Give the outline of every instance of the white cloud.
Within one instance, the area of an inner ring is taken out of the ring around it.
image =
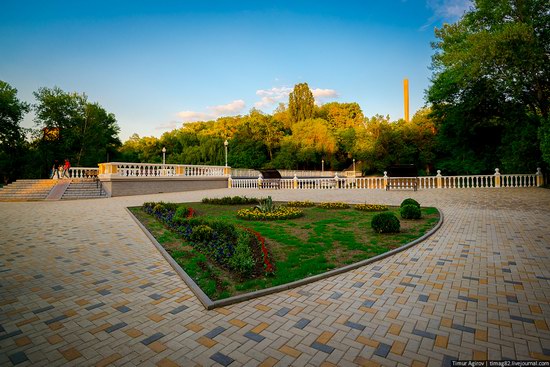
[[[323,89],[317,88],[312,90],[312,93],[315,99],[315,103],[319,105],[326,100],[329,99],[337,98],[338,96],[337,92],[335,90],[331,89]]]
[[[170,121],[170,122],[163,123],[155,127],[156,130],[172,130],[177,129],[181,122],[174,121]]]
[[[267,108],[272,106],[280,102],[287,102],[289,94],[293,91],[293,88],[287,87],[281,87],[279,88],[275,87],[270,89],[261,89],[256,91],[256,94],[261,97],[260,101],[256,102],[254,106],[257,108]],[[315,104],[320,104],[326,100],[339,97],[336,91],[332,89],[323,89],[317,88],[315,89],[311,89],[313,95],[315,99]]]
[[[269,107],[277,103],[285,101],[292,90],[292,88],[286,87],[281,87],[279,88],[275,87],[267,90],[261,89],[256,91],[256,94],[261,97],[261,100],[255,103],[255,108],[260,108]]]
[[[185,122],[203,121],[215,119],[222,116],[233,115],[240,113],[246,106],[246,103],[242,100],[236,100],[227,104],[207,107],[207,112],[191,111],[182,111],[176,114]]]
[[[463,16],[465,12],[469,10],[472,5],[473,5],[471,0],[427,0],[426,4],[429,9],[433,11],[433,14],[428,21],[422,28],[423,29],[427,28],[437,21],[443,21],[454,22]]]

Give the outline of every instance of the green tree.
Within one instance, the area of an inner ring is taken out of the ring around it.
[[[0,170],[2,178],[2,182],[5,184],[15,179],[20,175],[21,159],[25,149],[25,138],[24,129],[19,125],[25,114],[29,112],[30,108],[28,103],[21,101],[17,98],[17,90],[5,82],[0,80]]]
[[[120,144],[118,137],[119,128],[113,114],[109,113],[98,104],[88,102],[86,94],[68,93],[57,87],[51,88],[41,88],[34,94],[37,101],[34,107],[36,115],[35,122],[40,129],[37,135],[38,141],[37,147],[43,158],[41,164],[44,172],[49,169],[54,158],[60,159],[69,158],[74,166],[95,166],[99,163],[107,160],[114,155]]]
[[[497,166],[524,171],[532,172],[541,155],[540,151],[524,150],[525,146],[543,147],[544,133],[537,134],[550,112],[550,27],[550,3],[546,0],[475,0],[473,8],[454,24],[448,24],[436,30],[437,41],[433,45],[436,52],[432,59],[433,83],[427,93],[427,100],[432,104],[433,114],[438,123],[438,128],[441,158],[438,165],[451,171],[475,173],[492,170]],[[514,140],[517,132],[522,132],[520,144],[504,145]]]
[[[289,110],[290,120],[294,123],[305,120],[309,118],[313,118],[315,110],[315,103],[313,95],[307,83],[300,83],[295,85],[293,91],[289,95],[288,112]]]

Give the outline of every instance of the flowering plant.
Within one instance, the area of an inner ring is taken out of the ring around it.
[[[369,204],[358,204],[354,206],[354,209],[361,211],[384,211],[388,210],[388,206],[387,205]]]
[[[256,208],[250,209],[241,209],[237,211],[237,218],[247,220],[279,220],[292,219],[300,217],[304,214],[302,211],[298,209],[289,207],[279,206],[274,211],[268,212],[262,212]]]
[[[311,202],[313,201],[306,200],[304,201],[290,201],[286,203],[286,206],[289,207],[311,207],[315,206],[315,203]]]
[[[346,209],[350,207],[349,204],[341,202],[323,202],[316,205],[320,208],[327,209]]]

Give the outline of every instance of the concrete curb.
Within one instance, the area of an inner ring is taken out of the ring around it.
[[[209,310],[238,303],[305,285],[337,275],[371,264],[408,249],[425,240],[434,234],[441,226],[444,220],[443,214],[438,207],[439,221],[430,231],[419,238],[408,243],[400,247],[368,259],[317,275],[289,283],[236,296],[216,301],[212,301],[192,279],[166,251],[162,246],[137,218],[133,214],[127,207],[126,210],[163,256],[197,297],[204,307]]]

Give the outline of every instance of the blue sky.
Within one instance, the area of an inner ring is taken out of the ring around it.
[[[403,118],[403,78],[409,78],[411,115],[424,105],[424,90],[429,87],[431,50],[430,42],[434,40],[434,27],[457,20],[469,6],[469,0],[412,0],[314,1],[300,0],[278,1],[162,1],[41,1],[3,0],[0,15],[0,78],[19,90],[19,98],[34,103],[33,92],[40,87],[58,86],[68,92],[86,93],[90,99],[116,115],[121,131],[120,137],[124,141],[133,133],[158,136],[189,121],[213,118],[223,115],[246,114],[253,106],[270,113],[278,102],[287,102],[288,93],[296,83],[307,82],[314,93],[317,102],[358,102],[366,116],[389,114],[392,120]],[[30,114],[22,124],[26,127],[34,126]]]

